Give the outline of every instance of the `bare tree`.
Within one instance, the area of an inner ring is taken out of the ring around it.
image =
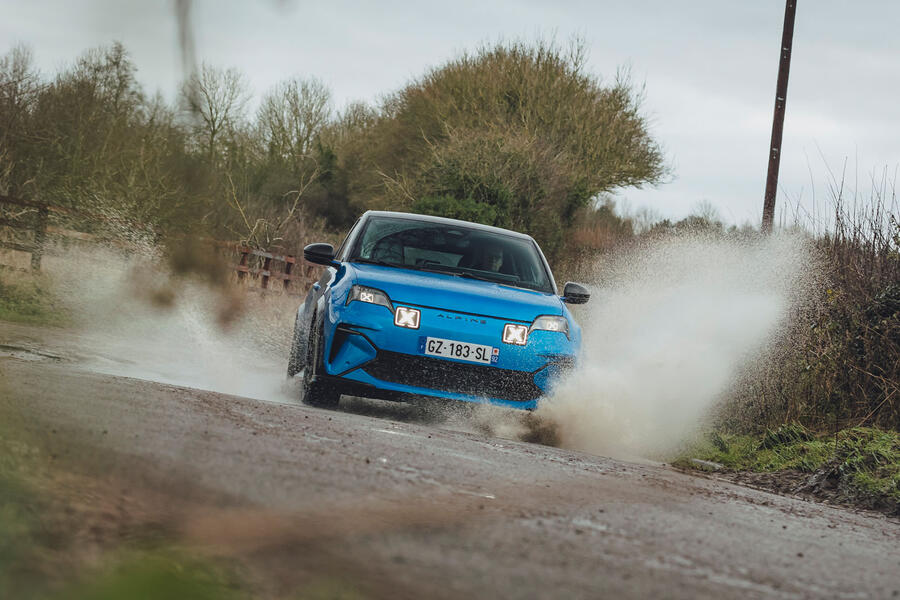
[[[195,121],[194,128],[195,136],[204,149],[210,162],[214,162],[223,136],[226,132],[235,128],[242,118],[244,109],[249,98],[248,88],[245,78],[237,69],[231,68],[222,70],[203,62],[198,72],[189,77],[182,88],[182,97],[188,109],[193,113]]]
[[[315,78],[305,79],[293,78],[278,84],[264,96],[258,114],[258,122],[262,137],[271,155],[291,165],[297,175],[301,170],[301,163],[309,153],[314,139],[331,118],[331,93],[323,83]]]
[[[636,234],[642,234],[651,230],[655,224],[660,222],[664,219],[658,210],[648,206],[640,206],[627,216],[632,222]]]
[[[15,46],[4,56],[0,60],[0,191],[7,191],[12,170],[16,159],[15,154],[16,139],[23,135],[26,127],[26,120],[40,89],[39,76],[33,68],[33,56],[30,48],[21,44]]]
[[[4,56],[0,60],[0,114],[3,118],[4,134],[8,131],[9,119],[19,116],[33,101],[38,89],[38,75],[33,68],[33,54],[30,48],[22,44],[15,46]]]
[[[99,47],[86,51],[77,61],[71,72],[67,74],[68,82],[84,89],[86,97],[102,104],[106,118],[117,119],[131,115],[143,101],[143,93],[136,80],[135,74],[137,70],[128,53],[121,42],[115,42],[107,47]]]
[[[292,222],[303,221],[304,217],[300,202],[308,188],[314,183],[320,172],[318,165],[313,158],[313,168],[306,176],[300,178],[298,188],[284,194],[283,198],[291,203],[280,215],[277,209],[264,216],[251,217],[245,202],[241,201],[239,192],[232,178],[228,176],[230,191],[229,205],[239,217],[239,230],[229,226],[230,231],[239,238],[240,244],[252,246],[260,249],[268,250],[284,241],[285,230]]]

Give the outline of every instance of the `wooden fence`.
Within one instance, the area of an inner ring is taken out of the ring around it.
[[[240,281],[250,275],[258,279],[260,289],[270,289],[270,280],[282,281],[281,289],[286,293],[302,294],[318,277],[319,268],[303,262],[290,255],[281,255],[247,247],[236,247],[237,251],[241,256],[239,264],[233,266]],[[255,260],[260,266],[250,265]]]
[[[31,239],[25,241],[0,238],[0,247],[31,254],[30,266],[33,271],[39,271],[46,246],[48,234],[85,241],[97,241],[97,236],[49,225],[50,214],[107,220],[102,217],[42,203],[0,195],[0,226],[31,233]],[[282,255],[233,244],[203,240],[223,250],[223,258],[237,275],[239,281],[246,281],[248,277],[258,284],[257,289],[272,290],[271,280],[280,281],[282,285],[274,289],[293,294],[302,294],[319,276],[320,268],[297,259],[290,255]],[[233,264],[233,259],[239,255],[239,264]]]
[[[31,253],[31,268],[36,271],[40,269],[41,261],[48,229],[48,221],[50,212],[55,211],[56,207],[32,201],[24,200],[0,195],[0,206],[13,207],[0,213],[0,225],[32,232],[31,242],[25,243],[0,238],[0,247],[23,252]],[[25,209],[18,214],[11,214],[16,208]]]

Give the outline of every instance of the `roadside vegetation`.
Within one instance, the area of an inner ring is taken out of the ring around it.
[[[232,576],[221,567],[159,539],[158,535],[139,535],[140,523],[131,524],[135,531],[120,536],[133,542],[124,542],[113,535],[84,535],[89,527],[98,532],[108,527],[108,523],[101,526],[97,513],[100,508],[82,510],[72,505],[71,491],[63,482],[53,457],[27,436],[15,431],[16,418],[5,403],[0,409],[3,419],[0,425],[0,597],[27,600],[149,598],[235,599],[247,596],[234,590]]]
[[[35,70],[30,49],[17,45],[0,59],[0,194],[50,203],[74,211],[59,220],[92,234],[142,235],[164,243],[186,233],[239,242],[267,250],[294,254],[325,230],[345,231],[362,211],[371,208],[408,209],[508,226],[534,234],[551,255],[562,253],[565,237],[597,195],[617,188],[658,183],[667,178],[667,167],[641,110],[641,94],[624,72],[608,83],[585,70],[585,49],[576,43],[564,48],[548,42],[512,43],[484,47],[448,62],[374,104],[354,103],[337,111],[328,88],[316,78],[292,77],[254,99],[242,72],[205,63],[188,77],[174,106],[142,89],[136,78],[137,68],[121,43],[90,50],[52,76]]]
[[[27,434],[13,405],[0,401],[0,598],[22,600],[157,600],[161,599],[234,600],[263,597],[297,600],[361,600],[369,596],[357,590],[349,578],[345,580],[332,573],[315,572],[292,588],[278,589],[264,560],[250,555],[188,543],[178,535],[178,519],[161,507],[130,505],[126,496],[141,496],[139,489],[117,490],[95,466],[62,461],[38,436]],[[4,398],[0,378],[0,398]]]
[[[824,500],[875,509],[900,517],[900,436],[897,432],[868,427],[855,427],[832,433],[815,433],[799,424],[792,423],[757,434],[741,434],[712,432],[683,451],[673,464],[682,468],[707,470],[722,468],[726,472],[749,472],[772,477],[738,477],[739,481],[749,482],[786,492],[807,495]],[[692,459],[709,462],[701,463]]]
[[[807,299],[795,307],[789,328],[771,353],[749,366],[712,421],[712,433],[678,460],[683,467],[706,468],[688,460],[698,458],[723,464],[729,470],[774,474],[755,481],[766,487],[875,508],[897,516],[900,508],[900,366],[900,224],[895,183],[886,176],[875,179],[868,197],[847,197],[843,183],[834,179],[830,187],[831,219],[824,227],[800,217],[794,228],[814,241],[816,266],[821,272]],[[814,475],[811,480],[796,478],[797,472]]]
[[[886,177],[874,183],[869,196],[846,197],[842,183],[836,182],[832,189],[833,224],[814,237],[822,276],[807,303],[797,308],[792,327],[773,358],[751,373],[739,398],[745,403],[745,418],[760,427],[771,427],[795,421],[816,430],[834,430],[867,425],[900,430],[900,220],[900,207],[893,182]],[[750,425],[734,422],[735,427]]]
[[[45,277],[25,275],[13,272],[6,272],[0,271],[0,320],[11,321],[39,325],[63,326],[69,323],[67,312],[58,300],[52,287]]]

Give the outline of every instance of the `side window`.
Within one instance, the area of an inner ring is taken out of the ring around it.
[[[350,229],[347,235],[344,239],[341,245],[338,249],[335,254],[338,260],[345,260],[344,253],[348,246],[348,242],[353,236],[356,229],[360,221],[359,217],[354,224]]]

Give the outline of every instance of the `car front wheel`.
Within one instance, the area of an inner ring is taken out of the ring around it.
[[[310,335],[307,347],[305,366],[303,370],[302,401],[308,405],[323,407],[333,407],[338,404],[340,397],[340,392],[332,383],[321,380],[324,372],[323,356],[324,350],[324,343],[322,325],[314,315],[312,322],[314,324],[310,329]]]

